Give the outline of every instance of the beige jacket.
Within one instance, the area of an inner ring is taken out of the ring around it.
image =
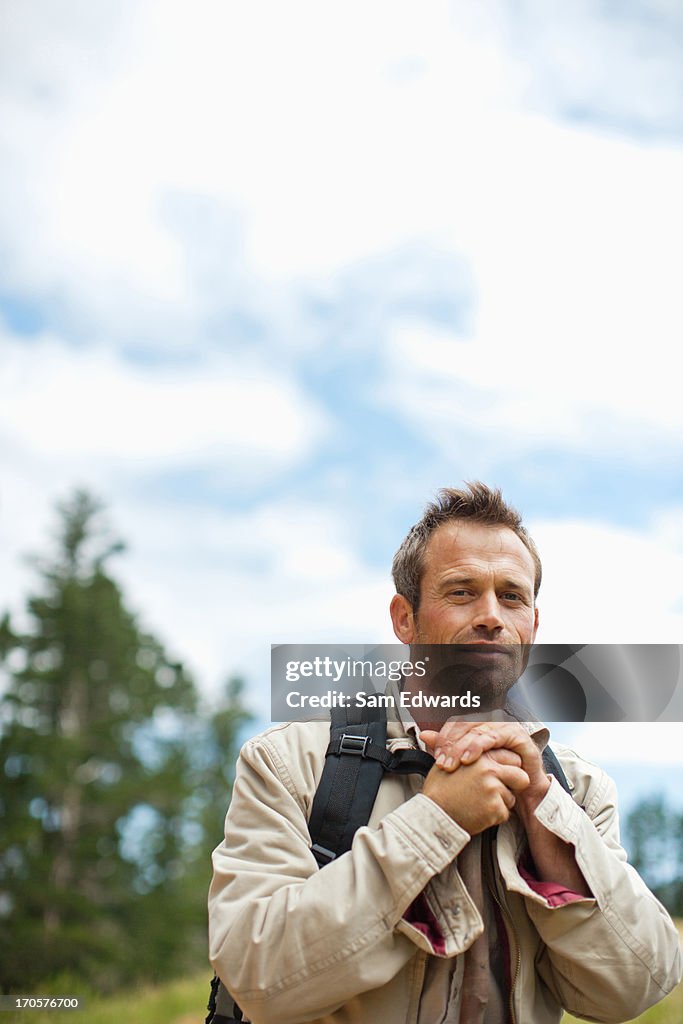
[[[217,973],[254,1024],[297,1024],[308,1020],[337,1024],[415,1024],[428,956],[459,957],[483,930],[482,920],[462,883],[454,860],[471,837],[421,791],[421,776],[387,776],[383,780],[368,827],[359,829],[350,851],[320,870],[311,852],[307,822],[329,739],[329,722],[280,724],[246,743],[241,753],[223,841],[213,853],[214,874],[209,896],[210,959]],[[524,834],[515,815],[499,828],[495,852],[496,885],[506,925],[511,956],[511,1011],[515,1024],[557,1024],[564,1009],[592,1021],[618,1022],[633,1018],[667,994],[682,978],[679,939],[671,918],[629,864],[619,843],[615,785],[606,774],[568,748],[553,746],[573,790],[573,800],[555,780],[535,814],[548,829],[575,846],[577,862],[594,896],[553,908],[524,881],[517,866],[524,847]],[[423,890],[441,934],[439,943],[403,918],[408,908]],[[399,721],[389,723],[390,748],[412,745]],[[456,961],[452,997],[458,1003],[463,957]]]

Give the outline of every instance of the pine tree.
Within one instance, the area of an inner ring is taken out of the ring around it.
[[[641,799],[631,810],[626,819],[625,834],[630,860],[654,893],[667,908],[672,915],[683,916],[683,815],[679,809],[671,806],[660,793]]]
[[[6,677],[0,719],[0,987],[28,990],[39,980],[59,972],[70,972],[105,990],[141,974],[158,977],[179,968],[189,937],[182,929],[203,919],[206,892],[187,889],[188,866],[208,841],[196,814],[199,774],[191,739],[200,740],[203,726],[196,716],[197,692],[183,665],[171,659],[153,636],[142,629],[107,567],[123,547],[101,527],[101,506],[85,492],[77,492],[60,507],[58,550],[52,559],[38,563],[40,591],[28,599],[28,627],[17,631],[6,614],[0,623],[0,655]],[[224,736],[223,764],[234,762],[235,729]],[[245,716],[235,704],[234,722]]]

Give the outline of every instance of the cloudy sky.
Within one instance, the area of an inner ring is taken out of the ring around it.
[[[140,615],[192,669],[208,696],[235,670],[246,674],[256,710],[265,708],[270,642],[388,642],[389,565],[394,549],[437,487],[476,477],[497,484],[524,513],[545,560],[539,641],[680,643],[683,633],[683,418],[677,355],[682,333],[683,13],[676,0],[429,2],[166,0],[3,0],[0,39],[0,605],[18,609],[32,579],[21,555],[45,546],[55,503],[79,484],[99,493],[130,550],[116,569]],[[661,734],[652,733],[638,755],[644,763],[662,757]],[[584,730],[583,740],[597,757],[608,740]],[[680,777],[683,743],[666,743]]]

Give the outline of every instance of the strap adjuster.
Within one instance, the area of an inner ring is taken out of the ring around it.
[[[363,735],[343,734],[340,743],[339,750],[340,754],[350,754],[357,755],[362,757],[366,756],[367,747],[370,741],[370,735],[361,736]]]
[[[334,852],[324,847],[317,843],[312,845],[311,849],[318,863],[321,867],[329,863],[336,858],[337,854]]]

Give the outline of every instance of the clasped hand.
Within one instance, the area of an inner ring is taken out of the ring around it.
[[[445,723],[439,732],[428,730],[421,731],[421,739],[436,758],[436,763],[425,779],[423,793],[435,801],[463,828],[472,835],[507,820],[515,805],[523,818],[534,810],[546,794],[550,781],[544,770],[540,751],[526,730],[517,723],[454,722]]]

